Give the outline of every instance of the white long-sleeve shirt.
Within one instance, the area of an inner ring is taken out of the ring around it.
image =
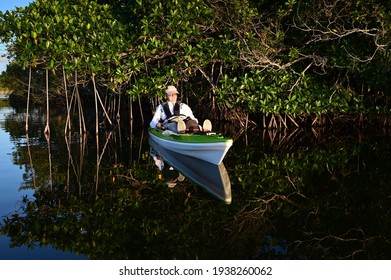
[[[164,111],[163,106],[161,103],[157,108],[153,117],[150,123],[150,127],[155,128],[160,119],[164,120],[163,121],[167,119],[167,117]],[[198,121],[194,116],[192,111],[190,107],[186,104],[184,103],[180,103],[180,114],[190,118],[191,119]],[[170,112],[171,110],[172,115],[174,115],[174,104],[170,102],[167,102],[169,106]]]

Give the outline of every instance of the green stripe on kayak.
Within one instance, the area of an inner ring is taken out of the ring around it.
[[[151,128],[149,128],[149,132],[158,137],[162,139],[163,139],[180,142],[191,143],[205,143],[226,142],[232,142],[233,140],[225,137],[220,134],[198,134],[194,133],[176,134],[163,134],[163,130],[159,129]]]

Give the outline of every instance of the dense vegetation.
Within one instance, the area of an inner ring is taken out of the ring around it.
[[[36,0],[27,7],[0,14],[0,40],[7,44],[11,63],[0,78],[0,84],[11,88],[25,99],[66,109],[80,116],[80,130],[95,117],[93,110],[99,111],[99,122],[121,117],[127,112],[124,108],[138,100],[141,109],[153,108],[168,84],[177,85],[187,101],[204,109],[204,117],[237,120],[244,128],[249,120],[270,127],[315,124],[351,118],[380,116],[389,126],[391,88],[390,49],[391,5],[389,1],[327,0],[219,0]],[[154,164],[148,160],[148,150],[136,134],[123,136],[115,130],[100,134],[93,149],[86,150],[86,142],[92,143],[90,135],[73,134],[61,141],[45,141],[42,117],[32,111],[28,137],[18,121],[6,120],[5,129],[15,139],[27,139],[12,152],[14,162],[25,169],[25,188],[36,190],[33,198],[22,198],[20,210],[7,216],[0,226],[0,233],[10,237],[13,246],[52,246],[62,250],[80,252],[93,259],[172,259],[323,258],[328,259],[345,258],[386,259],[390,257],[390,220],[387,208],[390,204],[389,140],[376,135],[374,144],[346,128],[351,125],[339,126],[344,135],[337,137],[334,129],[325,137],[305,137],[299,133],[284,135],[281,130],[268,130],[275,145],[264,145],[264,137],[254,132],[234,146],[226,158],[236,202],[229,206],[219,204],[191,183],[181,183],[169,190],[159,178]],[[62,125],[69,120],[52,114],[51,135],[63,139]],[[236,126],[227,126],[231,136],[242,131]],[[327,127],[310,129],[316,136]],[[282,248],[282,253],[273,251],[277,247]]]
[[[15,89],[22,88],[25,95],[30,84],[32,99],[42,101],[57,97],[66,97],[68,107],[77,106],[83,108],[76,89],[81,88],[91,97],[88,102],[98,110],[98,106],[113,111],[118,118],[121,113],[119,107],[99,100],[103,97],[115,100],[121,96],[129,96],[129,100],[150,101],[153,109],[158,97],[163,98],[163,88],[170,83],[178,86],[188,102],[200,103],[205,110],[204,117],[239,120],[244,127],[247,116],[267,126],[288,126],[308,122],[314,124],[342,116],[386,116],[386,123],[390,112],[391,78],[391,59],[389,47],[391,36],[391,5],[388,1],[292,0],[280,1],[256,0],[222,0],[136,0],[36,0],[28,6],[0,14],[0,39],[8,45],[9,55],[13,62],[2,76],[2,83],[10,84],[16,82]],[[110,112],[100,116],[109,119]],[[72,95],[66,92],[72,88]]]

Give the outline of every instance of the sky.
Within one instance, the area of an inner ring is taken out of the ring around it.
[[[0,0],[0,12],[4,12],[8,10],[12,10],[16,7],[23,7],[27,6],[32,2],[34,2],[34,0]],[[0,73],[5,70],[8,63],[7,59],[2,55],[6,54],[6,51],[5,46],[2,44],[0,44]]]

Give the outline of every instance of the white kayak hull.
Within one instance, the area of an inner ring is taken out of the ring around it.
[[[207,139],[202,143],[198,138],[195,142],[191,142],[191,140],[183,140],[186,136],[184,135],[176,135],[179,137],[165,137],[165,136],[153,133],[149,130],[149,135],[153,140],[164,148],[170,150],[174,152],[199,159],[217,165],[221,163],[233,143],[232,139],[228,139],[225,141],[213,141],[213,138]],[[196,135],[194,136],[187,136],[189,137],[197,137]]]

